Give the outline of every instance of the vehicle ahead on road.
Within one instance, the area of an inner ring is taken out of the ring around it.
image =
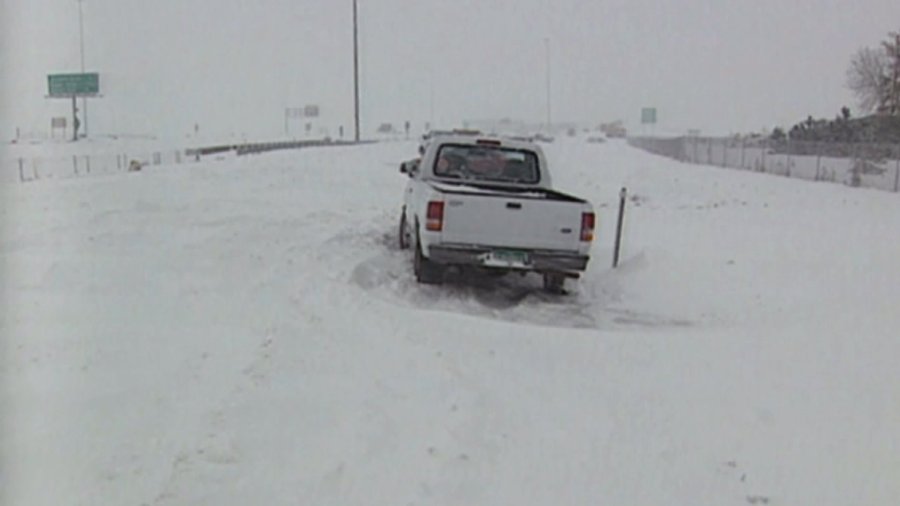
[[[420,283],[441,284],[447,269],[471,268],[500,274],[513,271],[542,273],[545,290],[562,293],[566,278],[577,278],[587,265],[594,232],[595,216],[591,204],[585,200],[553,190],[546,158],[539,146],[530,141],[516,138],[488,137],[468,132],[464,134],[443,133],[428,137],[420,149],[421,157],[401,164],[399,171],[409,176],[399,226],[400,248],[414,248],[414,273]]]

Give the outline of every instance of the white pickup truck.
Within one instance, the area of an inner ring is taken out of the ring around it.
[[[591,204],[585,200],[553,190],[546,160],[540,148],[530,141],[511,138],[452,133],[433,136],[419,148],[421,157],[401,164],[399,171],[409,176],[399,226],[399,244],[401,248],[414,248],[414,274],[420,283],[441,284],[448,269],[470,268],[499,273],[515,271],[542,273],[545,291],[563,292],[565,278],[576,277],[586,268],[595,225],[595,216]]]

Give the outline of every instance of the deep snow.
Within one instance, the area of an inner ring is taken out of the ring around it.
[[[900,497],[900,297],[900,200],[895,194],[692,166],[643,153],[618,142],[590,144],[575,138],[546,145],[558,187],[590,198],[599,212],[599,231],[589,272],[562,298],[543,295],[537,278],[462,281],[439,287],[416,285],[407,252],[396,249],[394,235],[404,181],[396,166],[416,152],[412,142],[302,150],[77,178],[1,185],[0,272],[2,276],[0,391],[0,503],[12,505],[229,504],[730,504],[889,505]],[[617,194],[622,185],[630,190],[622,266],[609,269]]]

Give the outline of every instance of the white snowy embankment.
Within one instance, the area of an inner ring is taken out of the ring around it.
[[[900,199],[892,194],[688,166],[612,143],[597,145],[565,139],[547,147],[559,187],[594,200],[601,227],[590,270],[566,298],[546,297],[531,277],[419,287],[412,278],[408,254],[394,247],[394,230],[404,183],[396,165],[416,150],[406,143],[296,151],[69,180],[2,185],[0,268],[2,276],[0,391],[0,503],[13,505],[278,504],[891,504],[900,494],[900,311]],[[631,191],[622,267],[609,270],[617,193],[624,184]]]

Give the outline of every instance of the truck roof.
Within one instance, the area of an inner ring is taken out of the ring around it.
[[[423,145],[427,145],[432,143],[447,144],[477,145],[482,144],[492,145],[509,148],[540,152],[540,147],[529,138],[521,137],[517,137],[466,133],[461,133],[455,132],[436,132],[423,141]]]

